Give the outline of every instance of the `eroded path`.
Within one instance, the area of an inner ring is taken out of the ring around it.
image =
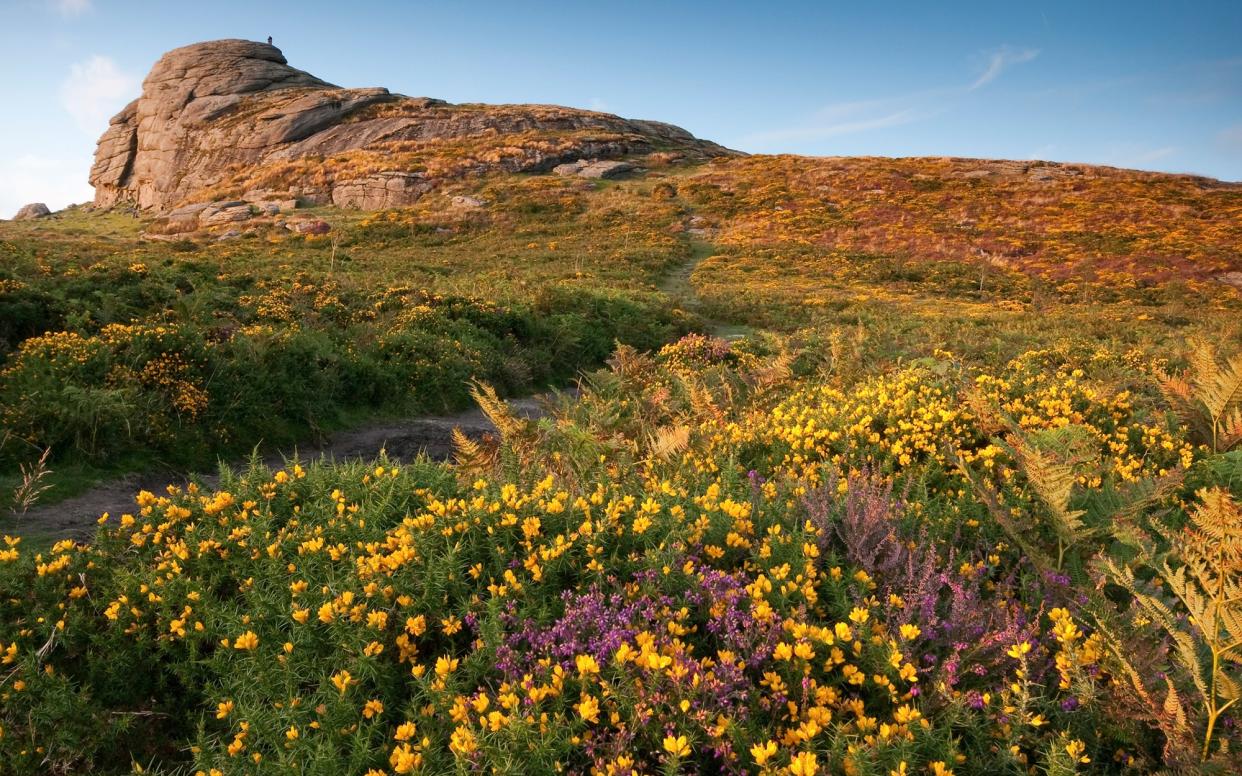
[[[452,416],[426,416],[369,425],[332,434],[324,445],[272,452],[262,457],[265,465],[275,468],[296,457],[303,461],[323,458],[332,460],[373,459],[383,451],[394,461],[408,461],[423,453],[435,460],[445,460],[452,455],[452,430],[459,427],[468,437],[477,438],[495,431],[495,427],[478,407]],[[68,538],[86,540],[92,538],[99,517],[105,513],[116,515],[136,510],[134,497],[140,490],[161,491],[170,484],[183,484],[193,481],[209,488],[218,483],[217,473],[200,473],[178,476],[167,474],[142,473],[132,475],[98,485],[79,495],[48,505],[36,506],[21,516],[0,518],[0,532],[12,533],[39,542]],[[544,415],[545,397],[537,396],[507,401],[515,414],[530,418]],[[233,466],[245,466],[244,461]]]
[[[715,253],[715,247],[709,242],[697,240],[692,243],[692,250],[689,258],[664,278],[658,286],[659,290],[668,295],[681,308],[699,315],[706,325],[709,333],[724,340],[741,339],[753,330],[748,326],[730,323],[713,317],[704,313],[704,305],[692,282],[692,275],[698,266]]]
[[[271,452],[263,456],[264,465],[278,469],[287,460],[347,460],[376,458],[382,450],[394,461],[408,461],[423,453],[434,460],[445,460],[452,455],[452,431],[455,426],[474,439],[496,430],[478,407],[452,416],[426,416],[373,424],[332,434],[324,445]],[[21,516],[0,516],[0,531],[27,537],[34,542],[48,542],[64,538],[87,540],[93,536],[99,517],[105,513],[117,515],[136,509],[134,498],[140,490],[161,491],[170,484],[182,485],[192,481],[209,488],[217,484],[219,474],[203,472],[180,476],[164,472],[134,474],[97,485],[78,495],[51,504],[36,506]],[[713,318],[703,312],[703,305],[690,278],[701,262],[713,255],[715,247],[705,241],[694,241],[689,259],[664,278],[658,287],[677,305],[700,316],[709,333],[726,340],[740,339],[752,330],[748,327]],[[544,397],[537,396],[508,401],[514,412],[525,417],[538,417],[544,413]],[[234,468],[245,466],[245,461],[233,463]]]

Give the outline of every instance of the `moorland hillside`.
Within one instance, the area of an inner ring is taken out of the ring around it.
[[[562,108],[456,105],[334,86],[289,67],[273,47],[229,40],[170,52],[100,142],[96,203],[0,224],[0,483],[13,502],[0,549],[0,773],[323,774],[358,773],[823,774],[1238,773],[1242,652],[1242,186],[1203,178],[1040,161],[745,156],[663,125]],[[377,455],[346,461],[269,457],[207,479],[181,476],[262,445],[280,452],[343,427],[473,404],[490,419],[490,437],[455,436],[449,460]],[[140,491],[80,540],[49,535],[37,517],[99,478],[127,471],[167,472],[170,486]],[[516,413],[501,397],[567,386],[536,418]]]

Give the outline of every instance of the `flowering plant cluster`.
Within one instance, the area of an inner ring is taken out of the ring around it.
[[[649,357],[626,350],[549,419],[523,422],[481,394],[503,433],[494,455],[463,455],[459,463],[299,463],[227,476],[211,493],[192,486],[139,494],[130,513],[104,516],[95,542],[38,549],[6,537],[0,554],[0,759],[13,771],[384,774],[473,772],[869,774],[1141,771],[1163,763],[1223,772],[1239,743],[1228,667],[1213,674],[1210,700],[1169,654],[1205,636],[1177,629],[1178,602],[1163,598],[1168,624],[1095,590],[1090,575],[1123,574],[1127,557],[1170,570],[1185,562],[1209,586],[1211,562],[1190,554],[1214,530],[1233,554],[1242,542],[1222,526],[1235,498],[1211,483],[1222,457],[1188,441],[1165,419],[1159,403],[1095,383],[1088,358],[1036,379],[1023,365],[1059,356],[1033,353],[996,374],[964,369],[955,388],[942,369],[894,371],[849,389],[817,386],[790,374],[781,342],[736,345],[693,338]],[[1110,512],[1133,531],[1119,539],[1083,528],[1061,569],[1033,550],[1056,540],[1060,516],[1092,521],[1133,482],[1167,480],[1174,471],[1186,479]],[[1035,448],[1072,457],[1068,506],[1058,505]],[[1130,467],[1131,446],[1148,437],[1171,442]],[[1069,427],[1082,429],[1068,453],[1045,435]],[[1206,648],[1226,663],[1237,656],[1226,639]],[[1169,515],[1196,525],[1194,542],[1182,538]],[[1112,547],[1137,533],[1139,557]]]

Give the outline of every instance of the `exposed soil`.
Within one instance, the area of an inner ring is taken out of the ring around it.
[[[435,460],[445,460],[452,455],[452,430],[456,427],[471,438],[480,438],[495,431],[495,427],[477,407],[453,416],[426,416],[367,426],[334,434],[321,446],[274,452],[262,457],[266,465],[277,469],[295,456],[304,460],[328,459],[337,461],[375,458],[382,450],[394,461],[408,461],[423,453]],[[192,481],[206,487],[217,485],[219,478],[215,472],[180,475],[140,473],[99,485],[77,496],[47,506],[37,506],[17,518],[5,518],[2,526],[5,530],[40,540],[70,538],[81,541],[92,538],[99,517],[103,514],[119,515],[137,509],[134,498],[140,490],[160,491],[170,484],[180,485]],[[532,418],[544,415],[543,397],[509,400],[509,407],[519,416]]]

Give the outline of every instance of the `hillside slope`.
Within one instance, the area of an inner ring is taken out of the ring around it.
[[[866,296],[922,295],[931,300],[1002,300],[1038,305],[1052,300],[1094,303],[1129,300],[1157,306],[1178,295],[1236,301],[1242,280],[1242,185],[1195,176],[1163,174],[1079,164],[951,158],[812,158],[792,156],[755,156],[718,160],[684,179],[678,191],[695,209],[714,246],[711,257],[698,267],[691,281],[720,308],[746,308],[772,322],[773,307],[821,309]]]

